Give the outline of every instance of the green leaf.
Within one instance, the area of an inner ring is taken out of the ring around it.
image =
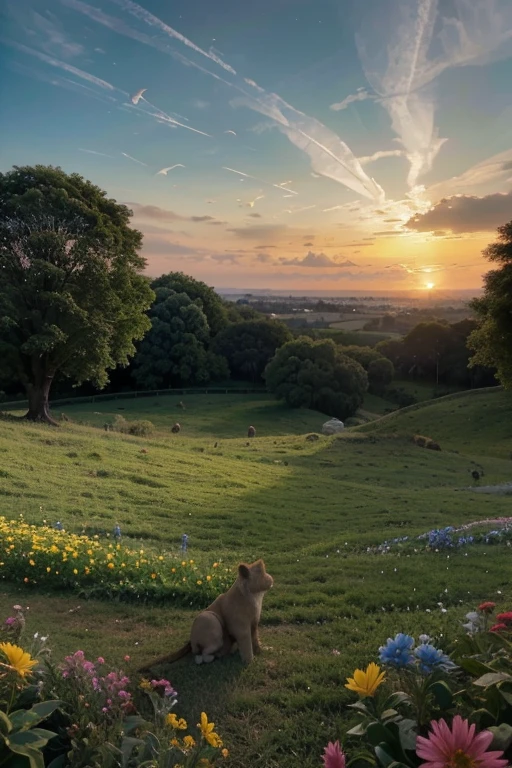
[[[12,725],[11,721],[8,716],[4,712],[0,710],[0,733],[7,735],[12,729]]]
[[[502,723],[498,726],[493,726],[486,729],[493,733],[494,737],[490,749],[506,751],[512,743],[512,726],[506,723]]]
[[[46,768],[66,768],[68,762],[68,758],[66,754],[62,754],[53,759],[52,762]]]
[[[25,757],[28,758],[30,768],[44,768],[44,761],[42,752],[28,744],[18,744],[11,741],[9,745],[12,752]]]
[[[368,713],[368,709],[366,705],[362,701],[358,701],[348,705],[349,708],[352,708],[365,713],[367,714]]]
[[[410,704],[411,698],[409,694],[400,691],[392,694],[386,701],[386,705],[391,708],[395,708],[400,704]]]
[[[494,672],[485,674],[473,682],[473,684],[482,687],[486,688],[504,681],[512,680],[512,676],[506,673],[500,672]]]
[[[379,722],[373,722],[368,725],[366,732],[367,738],[374,747],[383,742],[387,744],[396,744],[396,740],[393,734],[386,726]]]
[[[403,719],[398,724],[400,743],[403,751],[408,750],[414,751],[416,749],[417,733],[417,724],[415,720],[409,719]]]
[[[359,723],[354,727],[348,731],[347,730],[347,735],[359,736],[363,736],[366,732],[367,728],[367,726],[362,723]]]
[[[386,749],[384,749],[382,745],[376,745],[375,748],[375,753],[377,757],[380,764],[385,768],[389,768],[396,763],[395,759],[388,753]]]
[[[123,730],[125,734],[129,734],[134,730],[141,727],[146,728],[150,726],[150,723],[139,715],[131,715],[123,720]]]
[[[436,702],[441,709],[446,710],[452,706],[453,702],[453,696],[449,687],[445,681],[435,681],[429,688],[433,694]]]
[[[59,700],[48,700],[33,705],[30,711],[35,713],[40,716],[41,719],[45,719],[51,715],[55,710],[62,706],[63,702]]]
[[[13,745],[29,745],[35,748],[44,747],[50,739],[57,735],[55,733],[41,729],[33,729],[31,730],[19,731],[11,735],[9,741],[11,749]]]
[[[144,740],[132,737],[127,737],[125,736],[122,741],[121,747],[122,763],[123,768],[127,768],[130,759],[135,748],[136,747],[144,744]]]

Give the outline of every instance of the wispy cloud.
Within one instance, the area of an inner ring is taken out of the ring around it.
[[[366,89],[360,88],[356,93],[348,96],[339,103],[335,103],[330,106],[330,109],[334,111],[341,111],[347,108],[351,104],[357,102],[363,101],[374,98]]]
[[[78,147],[79,151],[90,154],[95,155],[111,158],[113,158],[113,156],[108,154],[96,151],[83,148],[79,148]]]
[[[24,53],[34,57],[54,67],[59,68],[84,80],[102,89],[113,92],[117,89],[110,83],[87,72],[69,64],[56,59],[41,52],[24,45],[8,39],[1,39],[1,42],[10,46]]]
[[[395,150],[391,150],[375,151],[372,155],[364,156],[358,158],[359,161],[363,166],[376,161],[380,159],[392,157],[399,157],[404,155],[404,151],[399,149]]]
[[[435,123],[436,100],[432,85],[436,78],[448,68],[486,63],[494,56],[504,55],[509,52],[512,39],[512,4],[506,0],[452,0],[451,13],[441,16],[437,0],[388,0],[385,15],[380,14],[380,4],[374,4],[375,14],[379,13],[378,24],[373,17],[357,37],[358,50],[366,77],[379,101],[389,113],[393,128],[403,146],[410,165],[408,182],[411,189],[417,185],[419,177],[431,169],[433,162],[445,140],[439,137]],[[436,24],[440,29],[435,39],[441,50],[437,56],[432,53]],[[351,100],[360,100],[357,94]]]
[[[218,65],[231,74],[236,76],[236,71],[228,64],[226,63],[211,50],[206,52],[183,35],[171,27],[142,7],[131,0],[109,0],[143,22],[175,39]]]
[[[145,163],[139,160],[124,152],[121,152],[121,156],[122,155],[128,159],[140,165],[145,166],[147,167],[147,163]]]
[[[66,34],[61,24],[55,16],[46,10],[47,17],[37,12],[33,12],[33,24],[34,28],[40,36],[40,45],[45,52],[51,55],[55,54],[67,58],[72,58],[84,54],[84,46],[70,39]]]
[[[476,164],[461,174],[429,187],[425,194],[432,202],[436,202],[442,198],[462,192],[471,193],[491,184],[494,189],[501,187],[509,187],[512,182],[512,149],[505,151],[492,156]]]

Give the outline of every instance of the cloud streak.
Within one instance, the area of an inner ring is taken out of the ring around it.
[[[460,195],[447,198],[442,200],[426,213],[417,215],[409,220],[406,226],[417,231],[438,233],[449,231],[453,233],[468,233],[488,231],[492,231],[505,222],[510,220],[512,212],[512,192],[505,194],[496,193],[481,197]]]
[[[388,111],[392,126],[402,145],[410,164],[408,184],[413,189],[422,175],[429,171],[445,139],[439,138],[435,122],[436,101],[433,86],[435,80],[446,70],[453,67],[483,64],[495,57],[509,53],[512,39],[512,4],[506,0],[452,0],[451,14],[441,15],[438,0],[388,0],[385,17],[380,14],[380,6],[370,1],[368,6],[373,9],[356,40],[360,57],[366,77],[378,101]],[[363,99],[356,94],[346,98],[341,105]],[[434,40],[441,51],[436,55],[432,53]],[[379,23],[374,23],[379,12]]]

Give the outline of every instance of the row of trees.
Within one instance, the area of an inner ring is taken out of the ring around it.
[[[458,370],[460,377],[467,376],[469,354],[466,343],[477,351],[471,363],[479,376],[494,364],[503,383],[512,383],[512,323],[511,319],[512,223],[500,229],[500,243],[490,247],[486,255],[504,266],[487,277],[485,297],[473,304],[483,321],[478,326],[467,321],[450,326],[436,323],[421,324],[399,342],[386,342],[375,349],[338,346],[330,340],[294,339],[286,326],[265,318],[249,306],[229,304],[205,284],[181,273],[170,273],[150,282],[142,273],[146,262],[140,254],[142,234],[129,226],[131,212],[77,174],[68,175],[58,168],[40,166],[16,168],[0,177],[0,386],[23,386],[29,400],[28,419],[51,421],[48,399],[52,384],[67,381],[79,386],[84,381],[103,389],[112,377],[115,387],[135,386],[147,389],[206,383],[231,377],[266,382],[269,389],[294,406],[305,405],[343,418],[357,410],[367,388],[379,395],[388,387],[395,370],[421,375],[435,375],[438,381]]]

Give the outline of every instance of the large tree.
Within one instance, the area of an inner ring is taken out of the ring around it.
[[[209,330],[209,335],[212,337],[216,336],[220,331],[228,325],[228,315],[226,305],[214,289],[210,287],[203,282],[197,280],[181,272],[172,272],[155,279],[152,283],[153,289],[164,288],[170,289],[178,293],[185,293],[191,299],[195,301],[199,300],[201,308],[207,319]]]
[[[264,320],[248,320],[230,325],[218,334],[213,343],[213,349],[227,359],[232,374],[236,377],[250,379],[254,381],[261,379],[266,366],[275,353],[277,349],[287,342],[292,340],[292,335],[288,328],[280,322],[262,319]]]
[[[277,352],[266,368],[265,377],[269,390],[292,407],[304,407],[317,410],[330,416],[343,419],[354,414],[362,403],[368,386],[368,377],[362,366],[354,360],[344,355],[331,339],[315,341],[307,337],[301,337],[296,340],[283,345]]]
[[[471,366],[480,365],[496,367],[497,371],[496,376],[503,386],[512,389],[512,221],[498,228],[498,241],[488,246],[483,253],[488,260],[497,263],[499,267],[487,273],[484,279],[485,292],[482,297],[473,300],[472,305],[480,320],[479,327],[470,334],[467,345],[475,352],[470,362]]]
[[[133,341],[142,338],[150,323],[146,314],[154,295],[147,280],[141,275],[146,260],[138,253],[142,242],[142,234],[129,226],[130,210],[107,197],[102,190],[77,174],[68,175],[62,169],[38,165],[34,167],[15,167],[7,173],[0,173],[0,356],[3,376],[18,379],[25,387],[29,402],[28,419],[52,422],[48,399],[51,386],[57,372],[78,384],[88,380],[102,388],[108,381],[107,371],[120,364],[125,366],[135,350]]]
[[[377,350],[370,347],[363,347],[354,345],[340,347],[341,352],[345,355],[353,359],[363,367],[367,373],[369,382],[369,391],[375,394],[379,395],[383,394],[393,380],[394,374],[394,367],[392,362]]]
[[[210,331],[207,318],[199,299],[194,300],[186,293],[179,293],[167,287],[157,287],[155,301],[149,312],[151,323],[151,329],[139,346],[133,362],[133,376],[138,384],[148,389],[156,389],[195,384],[203,384],[216,379],[226,379],[230,375],[226,359],[208,350]]]

